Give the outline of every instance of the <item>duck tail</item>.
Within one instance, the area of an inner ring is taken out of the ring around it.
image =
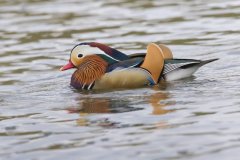
[[[205,60],[201,61],[200,65],[202,66],[209,63],[219,60],[219,58],[215,58],[213,59]]]

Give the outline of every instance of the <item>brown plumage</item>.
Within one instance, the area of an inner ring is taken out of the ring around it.
[[[99,79],[105,74],[108,63],[100,57],[96,55],[91,55],[84,57],[81,64],[79,65],[77,70],[73,73],[71,80],[71,85],[75,88],[86,88],[90,87],[91,88],[94,82]]]

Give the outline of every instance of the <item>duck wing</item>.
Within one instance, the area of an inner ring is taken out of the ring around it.
[[[135,53],[127,56],[131,59],[132,58],[142,57],[143,59],[146,55],[146,53]]]
[[[108,66],[106,72],[107,73],[111,72],[115,70],[120,70],[127,69],[131,68],[138,67],[140,66],[144,59],[145,58],[139,57],[135,57],[137,58],[133,58],[126,60],[117,62]]]

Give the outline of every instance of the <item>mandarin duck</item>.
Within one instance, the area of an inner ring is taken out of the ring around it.
[[[199,60],[189,59],[174,59],[171,51],[168,47],[162,44],[158,45],[151,43],[147,46],[147,53],[140,53],[129,55],[127,55],[119,51],[104,44],[93,42],[87,43],[81,43],[75,46],[72,50],[70,56],[69,63],[59,69],[62,71],[74,68],[78,69],[73,73],[70,85],[77,89],[89,90],[92,89],[102,89],[125,88],[132,88],[157,85],[162,79],[167,81],[171,81],[180,79],[185,78],[190,76],[197,71],[198,68],[217,59],[212,59],[203,61]]]

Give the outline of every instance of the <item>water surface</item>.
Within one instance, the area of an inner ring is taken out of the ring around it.
[[[31,0],[17,1],[1,0],[0,5],[0,131],[0,158],[6,160],[48,160],[57,159],[62,160],[69,159],[73,160],[120,159],[157,160],[161,159],[172,160],[202,160],[209,159],[214,160],[225,159],[238,160],[240,147],[240,131],[239,127],[240,105],[239,66],[240,42],[240,2],[236,0],[190,1],[186,0],[150,1],[117,0],[113,2],[109,0],[102,1],[86,0],[60,0],[46,1]],[[175,57],[201,59],[220,58],[220,60],[203,67],[192,78],[168,83],[161,83],[158,87],[127,90],[80,92],[75,90],[68,85],[73,71],[59,72],[58,69],[68,61],[70,51],[74,45],[86,41],[95,41],[105,43],[128,54],[136,52],[144,52],[148,43],[153,42],[167,44],[173,51]]]

